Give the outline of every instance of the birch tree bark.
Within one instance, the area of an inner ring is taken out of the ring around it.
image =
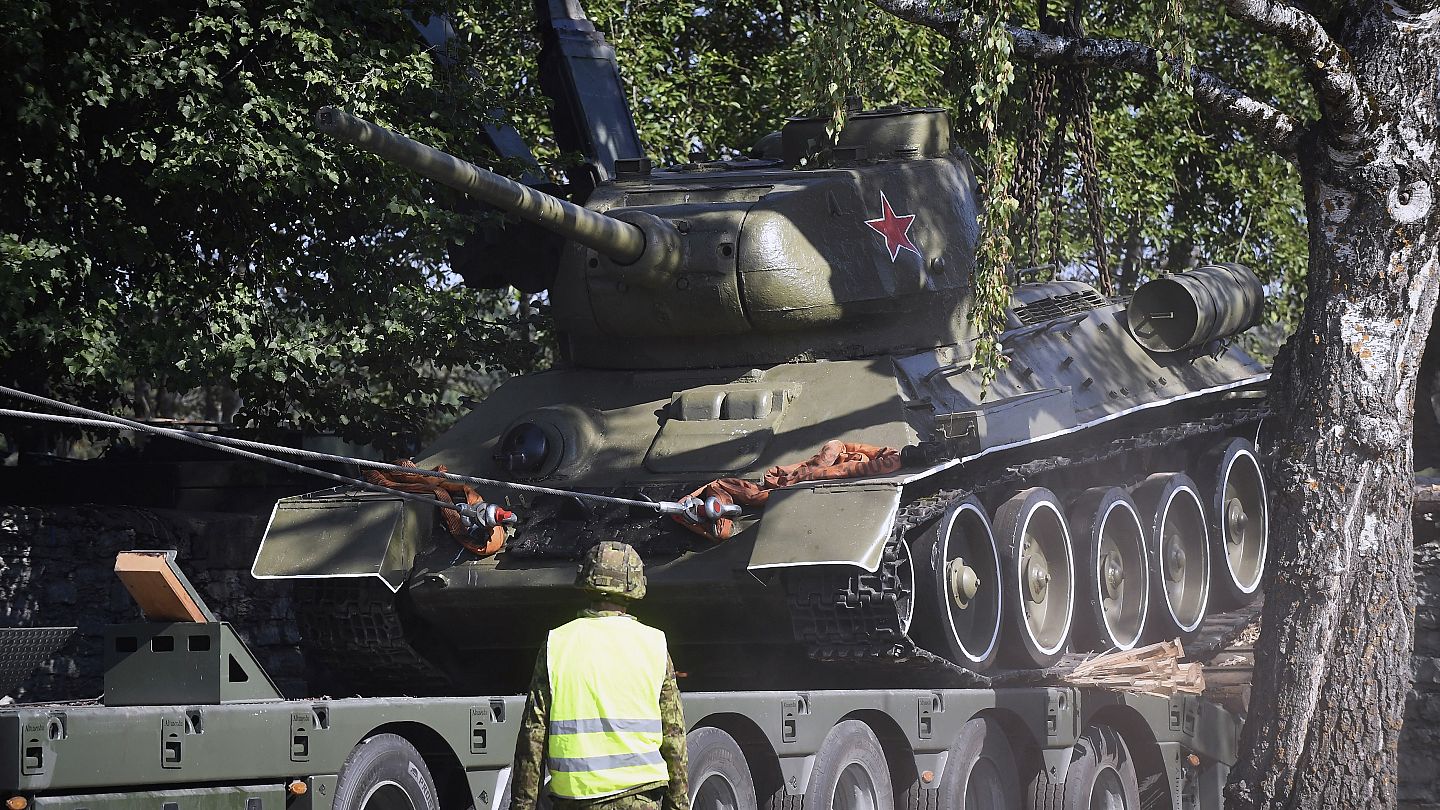
[[[1304,180],[1309,224],[1308,292],[1300,326],[1277,358],[1270,397],[1275,415],[1271,465],[1273,549],[1250,711],[1229,792],[1230,808],[1286,807],[1317,808],[1394,807],[1396,800],[1396,749],[1409,681],[1415,598],[1411,562],[1411,431],[1417,376],[1435,305],[1440,220],[1434,205],[1437,73],[1440,69],[1437,11],[1381,2],[1353,5],[1342,14],[1336,42],[1352,67],[1357,89],[1370,101],[1349,126],[1323,120],[1307,128],[1297,152]]]

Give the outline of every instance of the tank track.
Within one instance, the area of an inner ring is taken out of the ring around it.
[[[1084,656],[1069,656],[1050,669],[1000,671],[986,675],[959,666],[917,645],[903,630],[899,608],[906,595],[897,592],[902,556],[895,551],[909,534],[943,515],[950,505],[971,496],[1013,486],[1056,471],[1103,463],[1138,451],[1174,445],[1208,435],[1223,434],[1260,421],[1269,413],[1265,407],[1240,407],[1200,419],[1118,438],[1075,453],[1039,458],[1000,468],[986,467],[958,481],[959,485],[902,504],[879,570],[873,573],[843,568],[800,569],[786,578],[794,634],[814,660],[869,669],[884,668],[887,673],[905,672],[952,686],[982,686],[1047,680],[1073,668]],[[1258,603],[1243,610],[1207,617],[1200,634],[1187,650],[1193,657],[1239,632],[1259,611]]]
[[[336,696],[373,693],[418,695],[445,694],[451,680],[407,643],[396,596],[372,578],[307,580],[296,587],[297,619],[304,644],[307,680],[310,690]]]

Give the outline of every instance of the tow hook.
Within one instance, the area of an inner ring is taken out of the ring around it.
[[[741,505],[725,503],[713,495],[703,500],[694,496],[688,496],[677,502],[661,502],[660,511],[665,514],[675,515],[693,525],[711,525],[723,519],[732,519],[740,516],[743,511]]]
[[[464,504],[460,505],[459,510],[471,535],[474,536],[490,530],[497,526],[510,526],[518,523],[518,515],[493,503],[485,503],[474,505]]]

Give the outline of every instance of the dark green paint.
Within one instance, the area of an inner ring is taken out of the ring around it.
[[[972,362],[976,336],[970,322],[977,227],[976,181],[967,155],[950,147],[948,117],[937,109],[889,109],[852,115],[831,148],[817,119],[793,119],[780,134],[780,158],[651,169],[640,161],[621,162],[617,180],[600,184],[580,209],[337,111],[322,112],[323,129],[569,237],[550,287],[553,315],[569,360],[553,371],[510,380],[435,442],[417,462],[469,474],[584,490],[683,492],[723,476],[757,479],[770,467],[803,461],[830,439],[898,448],[941,444],[949,456],[881,478],[811,484],[777,495],[764,511],[751,511],[728,542],[715,549],[656,515],[687,553],[648,560],[652,596],[640,610],[677,643],[676,661],[718,684],[735,659],[794,644],[775,570],[825,564],[877,568],[898,504],[982,455],[1032,444],[1046,456],[1044,441],[1197,397],[1208,399],[1265,380],[1265,369],[1241,352],[1210,340],[1253,323],[1259,300],[1254,285],[1207,277],[1202,347],[1184,351],[1148,352],[1130,333],[1127,307],[1076,280],[1016,285],[1000,342],[1008,363],[988,386]],[[547,628],[573,610],[572,562],[506,554],[486,560],[465,559],[409,507],[348,493],[281,501],[254,569],[258,577],[374,576],[397,589],[426,633],[411,643],[434,660],[471,662],[449,668],[469,689],[491,689],[486,673],[522,669]],[[495,452],[509,429],[531,422],[546,439],[535,467],[515,472]],[[531,500],[501,487],[480,487],[485,499],[508,504],[521,515],[515,540],[525,538]],[[637,232],[644,236],[638,256],[628,246]]]

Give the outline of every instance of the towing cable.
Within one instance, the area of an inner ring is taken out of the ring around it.
[[[739,505],[723,503],[712,497],[704,500],[691,496],[678,501],[639,500],[452,473],[356,458],[151,425],[1,385],[0,393],[81,415],[77,417],[0,408],[0,416],[113,430],[133,430],[166,437],[376,492],[434,505],[457,512],[475,527],[491,528],[498,522],[511,524],[518,520],[513,513],[483,505],[455,504],[253,452],[257,450],[293,456],[309,460],[347,464],[370,469],[430,477],[458,483],[502,488],[526,493],[553,495],[652,510],[661,515],[670,515],[697,525],[713,523],[719,519],[737,517],[742,511]]]

